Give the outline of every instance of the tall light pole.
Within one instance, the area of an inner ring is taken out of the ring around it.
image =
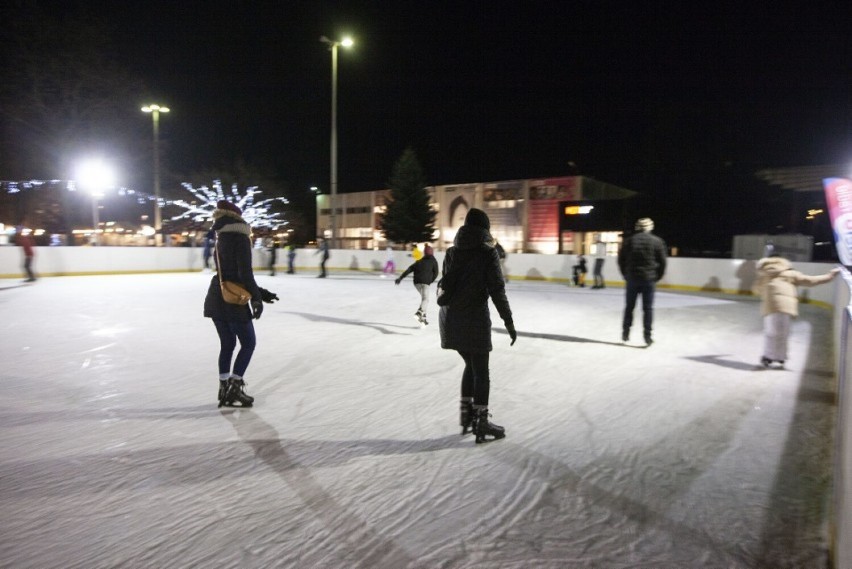
[[[142,106],[141,111],[152,114],[153,122],[153,143],[154,165],[154,191],[156,204],[154,212],[155,214],[154,225],[156,233],[155,242],[160,245],[162,237],[161,232],[162,224],[160,204],[160,187],[159,122],[159,116],[160,112],[167,113],[171,110],[167,107],[154,104]]]
[[[334,41],[322,35],[320,41],[330,46],[332,65],[331,120],[330,161],[330,192],[331,248],[337,248],[337,228],[336,213],[337,179],[337,67],[337,55],[339,45],[348,48],[354,44],[352,38],[346,37],[339,41]]]

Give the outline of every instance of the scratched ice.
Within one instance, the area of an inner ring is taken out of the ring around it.
[[[0,565],[19,568],[174,567],[509,568],[626,567],[819,567],[825,564],[834,412],[830,312],[806,304],[794,326],[787,370],[760,370],[761,321],[754,299],[658,292],[654,346],[644,349],[638,328],[630,345],[619,342],[623,289],[590,290],[536,282],[510,282],[508,292],[520,338],[513,348],[494,311],[491,408],[493,420],[507,429],[507,439],[480,446],[459,434],[457,408],[462,361],[456,353],[440,349],[435,305],[429,308],[430,326],[420,329],[413,317],[419,299],[413,286],[368,274],[258,276],[260,283],[282,297],[257,321],[258,346],[245,380],[257,404],[252,410],[217,409],[216,334],[200,308],[210,275],[194,274],[45,278],[28,287],[10,280],[0,282],[2,379],[6,403],[0,411],[0,494],[3,506]]]

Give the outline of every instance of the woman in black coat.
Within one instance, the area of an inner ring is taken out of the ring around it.
[[[204,303],[204,316],[212,319],[220,340],[218,363],[220,385],[218,393],[219,406],[239,404],[244,407],[251,407],[254,399],[245,392],[244,374],[249,364],[256,345],[256,337],[252,319],[260,318],[263,308],[263,302],[274,302],[278,296],[259,287],[254,279],[252,265],[251,229],[242,216],[241,211],[236,205],[221,199],[213,215],[214,221],[212,229],[216,234],[216,246],[215,250],[217,274],[212,277]],[[229,304],[223,300],[220,279],[241,284],[251,295],[251,302],[245,305]],[[240,344],[240,349],[231,369],[231,362],[238,340]]]
[[[488,298],[492,300],[514,344],[517,337],[507,296],[499,256],[490,233],[490,222],[485,211],[474,208],[469,211],[454,240],[454,246],[448,249],[444,261],[441,287],[450,297],[449,304],[441,307],[439,321],[442,348],[457,350],[465,362],[461,385],[460,421],[464,435],[471,427],[478,443],[505,437],[504,428],[488,422],[488,406],[490,389],[489,354],[492,349],[490,316]]]

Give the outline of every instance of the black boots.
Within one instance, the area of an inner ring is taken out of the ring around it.
[[[462,428],[462,435],[469,433],[472,429],[474,415],[473,404],[473,397],[462,397],[460,401],[460,425]]]
[[[245,383],[242,379],[231,378],[224,382],[220,381],[219,396],[219,407],[226,406],[252,407],[254,398],[250,396],[244,391]]]
[[[505,429],[501,426],[489,422],[488,418],[489,416],[487,407],[483,408],[474,409],[473,433],[475,434],[475,442],[478,444],[495,440],[501,439],[505,437]]]

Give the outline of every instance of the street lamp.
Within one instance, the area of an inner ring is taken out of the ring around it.
[[[337,52],[339,45],[347,48],[351,47],[354,43],[352,39],[347,36],[340,41],[335,41],[331,40],[325,36],[320,36],[320,42],[328,44],[332,60],[332,85],[331,118],[330,163],[330,168],[331,172],[330,176],[331,228],[331,244],[332,248],[337,248],[336,207],[337,183],[337,127],[336,123],[337,101]]]
[[[92,245],[98,245],[98,237],[99,219],[98,202],[99,198],[103,196],[105,189],[114,186],[114,175],[111,169],[100,160],[90,160],[80,165],[78,169],[76,179],[80,187],[89,191],[93,198],[93,228]]]
[[[154,192],[156,204],[155,205],[155,218],[156,242],[158,246],[161,241],[161,227],[162,223],[160,205],[160,181],[159,148],[159,113],[169,113],[170,108],[154,104],[142,106],[141,111],[152,114],[153,122],[153,141],[154,145],[153,149],[154,157]]]

